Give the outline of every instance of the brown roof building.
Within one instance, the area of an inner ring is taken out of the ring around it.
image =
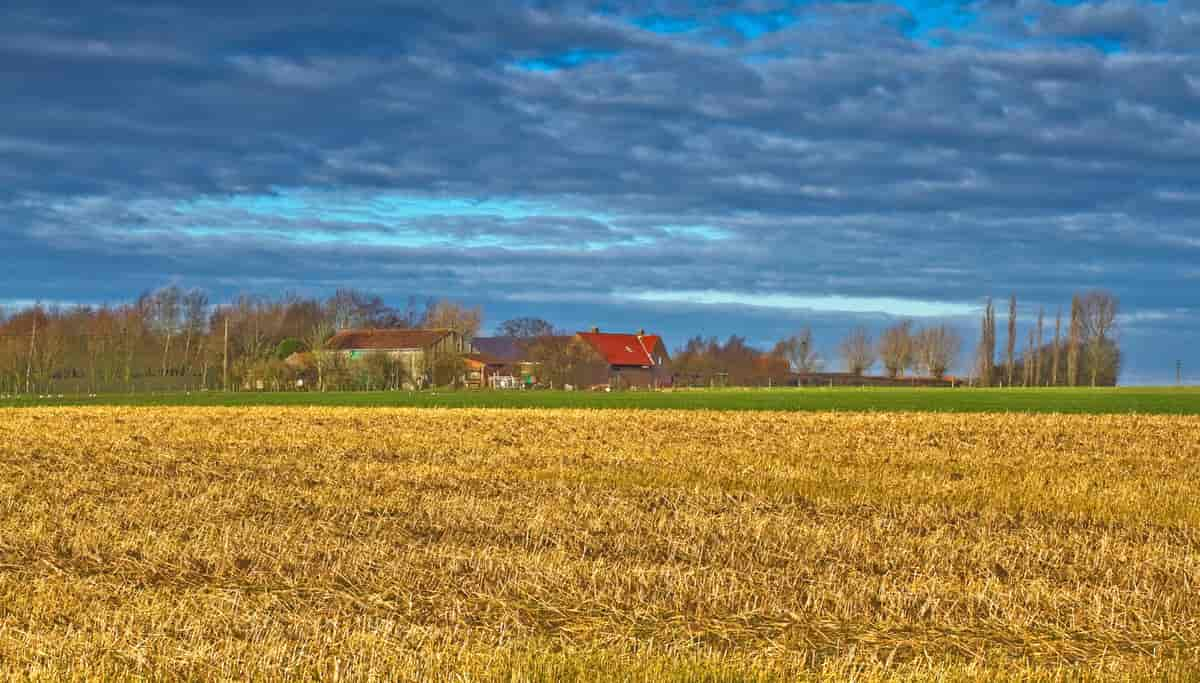
[[[334,335],[327,343],[328,350],[343,351],[392,351],[433,349],[447,342],[459,352],[469,352],[469,347],[463,348],[462,337],[456,331],[445,329],[367,329],[363,330],[343,330]]]
[[[417,388],[431,384],[461,383],[467,381],[467,377],[436,377],[445,373],[442,369],[435,373],[435,368],[449,368],[442,360],[465,356],[473,351],[470,341],[456,331],[447,329],[368,329],[364,330],[344,330],[334,335],[327,343],[327,351],[342,354],[351,359],[358,359],[374,354],[386,354],[402,364],[410,385]]]

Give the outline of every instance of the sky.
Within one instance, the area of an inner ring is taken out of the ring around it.
[[[363,0],[334,3],[261,0],[248,12],[243,1],[7,1],[0,6],[0,302],[114,303],[166,284],[206,288],[217,302],[242,293],[327,295],[340,285],[370,290],[401,306],[409,297],[445,297],[484,305],[488,324],[531,314],[574,329],[653,330],[678,347],[691,335],[742,336],[762,347],[808,325],[834,368],[838,338],[859,323],[876,330],[900,318],[958,326],[972,346],[984,298],[1017,295],[1023,325],[1043,307],[1051,317],[1077,291],[1103,287],[1120,297],[1125,384],[1173,383],[1176,359],[1200,381],[1200,1],[674,0]]]

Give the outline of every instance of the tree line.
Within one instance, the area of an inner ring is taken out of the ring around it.
[[[242,295],[229,304],[213,305],[205,291],[171,286],[142,294],[136,301],[116,305],[86,306],[31,305],[12,311],[0,310],[0,394],[51,393],[98,393],[142,391],[238,389],[264,382],[268,388],[285,389],[296,373],[283,362],[294,353],[319,347],[340,329],[448,328],[470,336],[477,333],[483,320],[482,310],[443,300],[409,301],[404,308],[389,307],[380,296],[345,288],[324,299],[287,295],[276,298]],[[395,369],[375,368],[365,377],[335,359],[327,385],[333,388],[385,388],[390,383],[375,371],[395,373]]]
[[[1122,357],[1118,341],[1118,299],[1107,291],[1093,290],[1072,296],[1067,319],[1061,307],[1056,310],[1052,336],[1044,308],[1040,308],[1024,340],[1019,339],[1017,297],[1011,295],[1008,300],[1006,342],[1001,355],[997,347],[996,305],[989,297],[986,303],[982,318],[975,373],[981,386],[1114,386],[1119,379]]]
[[[332,334],[345,329],[447,328],[471,338],[481,333],[483,310],[444,300],[410,298],[404,307],[391,307],[378,295],[344,288],[323,299],[288,294],[277,298],[242,296],[227,304],[213,305],[205,291],[172,286],[145,293],[129,304],[95,306],[29,306],[0,314],[0,394],[79,392],[83,393],[254,388],[281,389],[291,387],[302,371],[284,361],[296,352],[317,352],[315,385],[324,389],[393,389],[418,383],[400,365],[382,356],[369,355],[354,363],[338,354],[321,354]],[[674,350],[671,371],[677,385],[779,386],[840,364],[846,374],[865,377],[877,368],[888,378],[915,376],[941,378],[953,371],[962,353],[963,338],[954,327],[941,323],[921,326],[904,319],[882,330],[876,339],[865,326],[852,329],[836,344],[836,358],[823,358],[812,330],[806,327],[762,351],[737,334],[724,341],[696,336]],[[1009,297],[1006,346],[997,349],[996,305],[986,301],[974,363],[967,363],[967,381],[982,386],[1043,386],[1112,385],[1118,379],[1121,357],[1116,334],[1118,301],[1108,292],[1092,291],[1073,296],[1067,318],[1060,308],[1053,322],[1053,336],[1045,312],[1040,310],[1025,339],[1018,339],[1017,298]],[[524,340],[529,358],[540,364],[543,376],[553,385],[576,384],[599,373],[600,360],[546,320],[531,317],[506,320],[493,333]],[[456,359],[442,359],[432,366],[434,384],[452,383],[461,373]]]
[[[766,350],[758,350],[748,345],[746,339],[735,335],[723,343],[714,338],[693,337],[675,352],[674,366],[677,381],[691,385],[727,384],[736,386],[784,384],[799,376],[820,374],[833,364],[820,354],[812,329],[805,327]],[[865,326],[855,327],[838,342],[836,354],[846,374],[863,378],[879,365],[887,378],[896,379],[908,375],[942,379],[953,367],[962,347],[962,337],[953,327],[941,323],[918,328],[912,320],[903,320],[885,329],[876,340]]]

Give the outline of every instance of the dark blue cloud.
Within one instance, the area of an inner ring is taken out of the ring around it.
[[[868,310],[941,315],[973,332],[967,311],[988,295],[1019,294],[1024,317],[1066,302],[1074,290],[1106,286],[1122,296],[1131,380],[1169,379],[1174,359],[1200,343],[1200,172],[1200,3],[1186,2],[898,1],[531,0],[518,3],[365,1],[325,7],[267,0],[250,12],[233,2],[47,4],[16,0],[0,8],[0,88],[7,108],[0,132],[0,248],[9,256],[0,300],[112,301],[170,281],[209,287],[218,298],[246,290],[322,292],[347,283],[393,296],[446,295],[488,302],[494,317],[543,312],[569,326],[660,326],[677,344],[687,332],[745,335],[762,344],[806,321],[820,328],[830,349],[849,324],[889,320]]]

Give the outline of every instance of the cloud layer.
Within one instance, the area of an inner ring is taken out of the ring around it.
[[[738,332],[762,343],[807,320],[828,330],[830,348],[843,328],[863,318],[862,302],[881,301],[895,314],[960,314],[986,297],[1018,293],[1025,313],[1066,302],[1072,290],[1105,286],[1121,296],[1127,312],[1128,380],[1164,381],[1200,338],[1200,2],[863,2],[533,1],[522,3],[363,1],[323,10],[268,0],[251,12],[228,2],[109,3],[57,9],[19,0],[0,9],[0,90],[6,93],[5,123],[0,129],[0,250],[11,255],[0,299],[113,300],[171,281],[212,288],[219,296],[241,291],[322,291],[347,283],[393,296],[446,295],[489,302],[494,316],[546,310],[566,325],[663,326],[668,334]]]

